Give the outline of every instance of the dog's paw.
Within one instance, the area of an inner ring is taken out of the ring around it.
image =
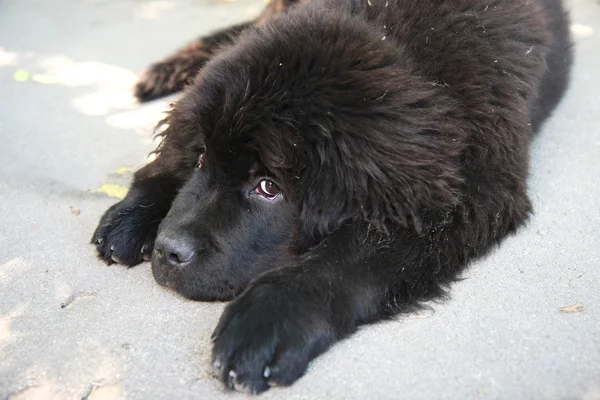
[[[330,346],[334,339],[333,329],[322,310],[327,307],[283,288],[268,284],[256,284],[227,307],[212,337],[214,342],[213,355],[213,366],[215,373],[228,388],[252,394],[264,392],[272,386],[286,386],[292,384],[304,374],[310,361]]]
[[[159,98],[180,91],[183,87],[183,82],[177,79],[173,66],[169,63],[157,63],[152,65],[149,69],[143,72],[140,76],[134,88],[134,95],[140,102],[144,102]]]
[[[144,102],[159,98],[180,91],[187,85],[193,82],[194,78],[210,57],[202,43],[196,43],[169,58],[151,65],[146,71],[142,73],[135,86],[134,90],[134,94],[140,102]]]
[[[99,257],[108,264],[117,263],[129,266],[133,266],[150,259],[160,219],[156,218],[152,205],[145,205],[126,198],[108,209],[102,218],[92,237],[91,243],[96,247]]]

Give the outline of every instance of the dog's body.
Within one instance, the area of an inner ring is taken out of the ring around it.
[[[222,380],[230,387],[257,393],[274,384],[288,385],[300,377],[311,359],[365,323],[376,321],[413,309],[421,302],[440,296],[471,260],[481,256],[524,223],[531,210],[526,189],[530,137],[557,104],[565,88],[571,59],[567,20],[559,0],[499,0],[488,2],[476,0],[317,0],[288,9],[291,3],[275,0],[258,20],[195,42],[149,70],[136,89],[142,101],[178,90],[199,67],[205,66],[166,119],[164,138],[156,160],[137,172],[127,197],[107,211],[93,238],[102,259],[133,265],[152,255],[152,270],[158,282],[192,299],[224,301],[240,294],[227,308],[214,334],[214,361]]]

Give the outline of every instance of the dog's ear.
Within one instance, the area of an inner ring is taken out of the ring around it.
[[[303,233],[317,240],[348,220],[364,220],[383,230],[390,225],[412,226],[419,232],[421,224],[420,215],[427,210],[438,210],[453,207],[458,200],[462,180],[459,157],[465,146],[465,134],[460,125],[460,109],[454,101],[443,95],[433,86],[422,82],[407,82],[403,90],[388,90],[359,109],[341,112],[329,112],[302,128],[302,136],[306,137],[302,169],[296,184],[301,210],[301,220]]]
[[[154,139],[161,139],[156,149],[150,153],[155,156],[155,163],[161,167],[148,170],[155,174],[168,173],[182,182],[188,179],[197,164],[199,155],[205,147],[204,135],[200,129],[195,110],[194,103],[190,101],[189,97],[180,99],[176,104],[171,104],[171,109],[166,112],[164,118],[157,123],[154,132]]]

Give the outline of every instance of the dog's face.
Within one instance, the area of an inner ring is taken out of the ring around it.
[[[461,143],[460,133],[450,121],[456,108],[436,87],[397,65],[402,56],[396,48],[365,27],[341,24],[335,19],[323,24],[318,14],[313,26],[277,25],[277,20],[240,38],[235,46],[223,52],[208,63],[169,115],[169,127],[173,148],[181,149],[181,158],[193,147],[197,167],[184,185],[159,229],[152,264],[155,280],[189,298],[205,300],[229,299],[244,289],[250,280],[266,270],[287,265],[347,221],[362,220],[380,228],[387,224],[406,225],[415,222],[420,209],[451,204],[456,196],[453,190],[459,181],[454,158]]]
[[[279,183],[251,158],[242,155],[224,166],[215,159],[219,153],[201,150],[195,171],[177,196],[170,211],[160,227],[152,260],[153,275],[159,283],[171,288],[186,297],[198,300],[227,300],[238,294],[252,278],[268,269],[276,268],[290,258],[292,239],[296,231],[298,216]]]

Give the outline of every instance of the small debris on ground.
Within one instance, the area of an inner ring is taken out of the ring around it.
[[[431,317],[433,315],[420,314],[416,314],[418,315],[414,315],[413,318],[418,319],[426,319]]]
[[[67,308],[73,304],[76,301],[81,299],[92,298],[96,296],[96,294],[91,292],[84,291],[82,292],[78,292],[71,295],[63,302],[61,303],[60,308],[63,309]]]
[[[72,214],[76,216],[80,215],[81,212],[80,209],[72,207],[71,205],[70,207],[69,207]]]
[[[584,309],[585,308],[581,305],[570,305],[572,306],[568,306],[562,307],[559,309],[561,312],[570,313],[582,312]]]
[[[431,309],[424,309],[426,310],[421,310],[418,314],[414,314],[413,313],[412,318],[419,319],[426,319],[431,317],[434,315],[434,311]]]

